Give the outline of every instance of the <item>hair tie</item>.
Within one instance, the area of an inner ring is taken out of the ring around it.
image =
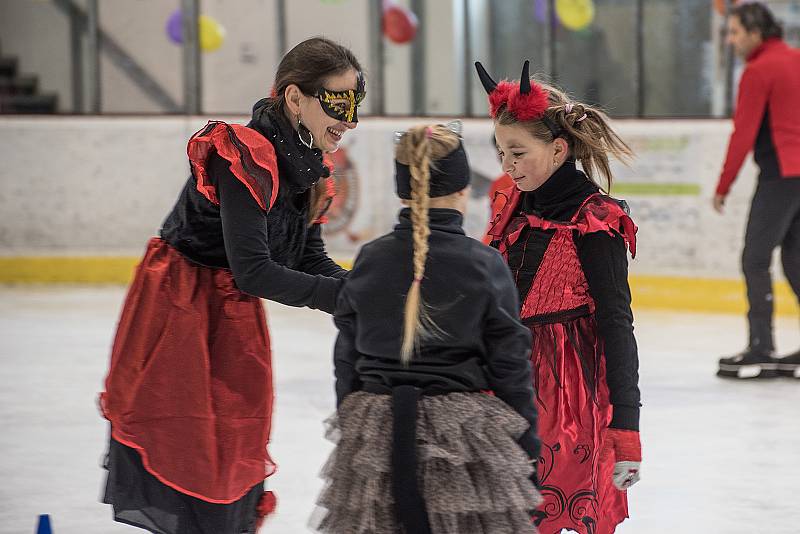
[[[572,103],[567,103],[565,106],[565,113],[569,114],[570,113],[571,113],[574,107],[574,104]]]
[[[416,277],[412,280],[416,283],[421,283],[423,279],[420,277]]]
[[[581,117],[576,120],[576,123],[579,123],[587,118],[587,114],[585,112]]]

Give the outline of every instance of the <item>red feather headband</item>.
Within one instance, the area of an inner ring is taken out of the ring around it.
[[[522,74],[519,82],[511,82],[504,80],[498,83],[491,78],[480,62],[476,62],[475,66],[482,85],[488,94],[491,118],[495,118],[500,108],[505,105],[507,110],[518,120],[525,121],[542,119],[549,106],[549,93],[537,83],[531,83],[529,75],[529,61],[525,60],[523,67]]]

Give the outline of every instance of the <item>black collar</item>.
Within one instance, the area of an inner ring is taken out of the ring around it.
[[[429,211],[429,227],[433,230],[464,235],[463,224],[463,214],[458,210],[446,208],[431,208]],[[409,231],[412,229],[411,214],[411,208],[403,208],[400,212],[398,218],[398,223],[395,227],[395,231]]]
[[[255,129],[265,136],[275,148],[280,174],[280,181],[282,185],[286,185],[292,193],[301,193],[309,189],[320,179],[330,176],[330,171],[323,163],[321,150],[303,145],[296,130],[292,126],[286,117],[281,116],[270,109],[271,99],[265,98],[257,102],[253,108],[253,115],[248,127]]]
[[[569,220],[575,212],[589,196],[598,192],[600,188],[590,180],[581,170],[577,169],[575,161],[571,159],[564,162],[548,180],[537,189],[533,191],[523,193],[520,208],[523,212],[540,215],[545,218],[556,220]]]

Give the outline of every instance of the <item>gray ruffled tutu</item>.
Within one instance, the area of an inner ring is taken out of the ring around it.
[[[432,534],[533,534],[537,532],[530,515],[541,500],[530,478],[535,468],[517,441],[529,424],[500,399],[484,393],[450,393],[420,397],[417,406],[416,435],[417,479]],[[327,437],[337,444],[321,475],[328,480],[311,522],[312,527],[325,534],[393,534],[405,532],[396,517],[392,487],[393,408],[392,396],[358,391],[347,396],[334,416],[327,421]]]

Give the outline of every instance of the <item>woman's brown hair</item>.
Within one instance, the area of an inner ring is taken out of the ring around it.
[[[272,101],[270,105],[273,111],[283,113],[285,108],[285,91],[288,86],[294,84],[306,95],[313,96],[322,88],[326,79],[345,72],[352,68],[359,72],[363,71],[359,61],[349,49],[333,41],[323,37],[313,37],[298,44],[289,51],[282,59],[278,67],[274,80]]]

